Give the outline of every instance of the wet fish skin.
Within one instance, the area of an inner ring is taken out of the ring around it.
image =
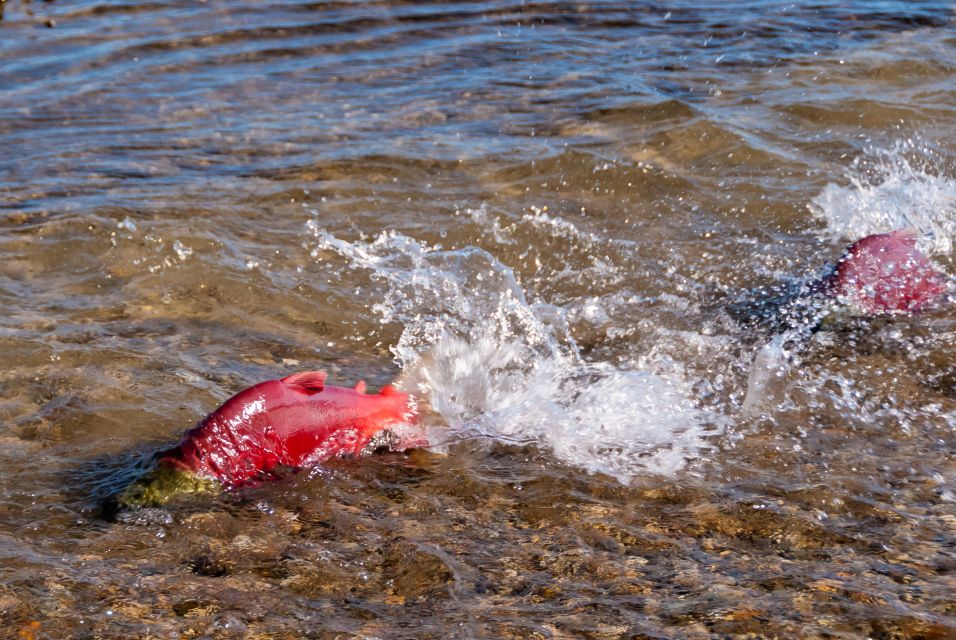
[[[366,394],[364,381],[351,388],[325,385],[326,373],[319,371],[309,371],[257,384],[236,394],[186,434],[178,446],[160,455],[159,464],[186,470],[204,477],[214,478],[226,486],[240,485],[279,466],[304,467],[335,457],[361,454],[372,438],[385,429],[414,421],[415,412],[408,395],[386,385],[378,394]]]
[[[427,445],[423,431],[408,426],[418,425],[418,408],[409,395],[387,385],[376,394],[368,394],[363,381],[350,388],[326,385],[327,374],[320,371],[308,371],[257,384],[236,394],[184,435],[178,446],[160,454],[154,467],[146,474],[106,501],[102,512],[110,520],[128,508],[138,509],[162,506],[178,496],[213,492],[246,485],[280,467],[306,467],[334,457],[358,455],[380,446],[401,450]]]
[[[947,277],[932,265],[928,257],[915,247],[919,232],[914,229],[901,229],[886,233],[866,236],[847,247],[832,273],[820,281],[816,288],[827,296],[848,304],[867,315],[878,315],[902,313],[919,313],[939,301],[947,291]]]
[[[826,323],[828,318],[843,317],[867,317],[921,313],[941,301],[949,289],[948,276],[933,266],[928,257],[916,248],[917,230],[901,229],[886,233],[869,235],[847,246],[836,264],[829,266],[824,274],[810,282],[779,284],[752,292],[724,307],[737,322],[753,331],[751,335],[759,339],[786,333],[794,337],[797,343],[803,343]]]
[[[179,446],[160,456],[159,463],[184,469],[219,481],[226,486],[240,485],[279,466],[304,467],[334,457],[360,454],[374,436],[387,428],[411,422],[416,418],[408,395],[388,386],[376,394],[366,394],[364,381],[352,388],[325,385],[326,375],[323,371],[307,371],[276,380],[262,382],[236,394],[186,434]]]

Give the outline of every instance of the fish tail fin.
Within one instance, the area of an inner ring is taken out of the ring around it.
[[[379,393],[383,396],[403,396],[407,394],[405,394],[392,385],[387,385],[382,387]]]

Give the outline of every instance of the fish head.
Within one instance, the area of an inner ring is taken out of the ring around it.
[[[865,237],[847,247],[833,272],[824,282],[824,292],[869,315],[919,312],[937,302],[947,291],[947,279],[916,246],[918,232],[913,229],[905,229]]]
[[[216,495],[221,491],[222,485],[214,479],[201,475],[171,460],[161,460],[153,469],[107,500],[104,511],[114,515],[124,510],[162,507],[173,501],[186,496],[200,494]]]

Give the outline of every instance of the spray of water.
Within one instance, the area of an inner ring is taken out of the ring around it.
[[[826,233],[836,239],[846,241],[902,228],[916,228],[922,232],[919,242],[920,248],[940,259],[950,254],[956,242],[956,180],[945,175],[946,162],[924,142],[910,139],[898,142],[888,149],[872,149],[852,162],[845,175],[847,184],[828,184],[809,205],[810,210],[826,223]],[[765,410],[772,411],[779,403],[786,402],[788,384],[794,384],[790,378],[797,369],[799,352],[810,341],[813,327],[830,312],[841,313],[846,311],[826,305],[817,306],[795,306],[796,315],[780,314],[787,326],[758,350],[752,364],[742,409],[744,415],[754,415]]]
[[[924,143],[906,139],[887,149],[874,149],[855,159],[846,172],[846,184],[828,184],[809,206],[810,210],[827,224],[827,232],[835,238],[852,240],[874,233],[882,233],[895,229],[913,227],[922,231],[921,249],[934,254],[949,254],[956,242],[956,179],[946,176],[945,165]]]
[[[690,386],[676,370],[659,373],[584,360],[568,330],[565,309],[554,305],[529,303],[512,270],[486,251],[473,247],[443,250],[391,230],[368,242],[339,240],[312,222],[316,257],[332,251],[349,260],[352,267],[368,270],[384,291],[374,308],[385,323],[399,323],[403,333],[392,350],[403,370],[403,385],[425,397],[447,424],[430,432],[429,441],[438,449],[466,439],[478,438],[542,446],[551,450],[557,458],[590,472],[607,473],[626,483],[638,474],[673,474],[711,448],[711,441],[722,430],[719,423],[692,403]]]

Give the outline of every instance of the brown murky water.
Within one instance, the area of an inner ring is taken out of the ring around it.
[[[60,0],[54,3],[0,2],[0,357],[0,636],[14,638],[956,638],[956,315],[951,303],[918,318],[839,319],[788,359],[731,311],[751,290],[811,277],[851,239],[905,225],[927,231],[923,247],[951,274],[956,256],[956,30],[947,2],[580,2],[144,2]],[[245,385],[310,368],[327,369],[332,383],[382,385],[405,369],[449,423],[435,432],[435,450],[338,461],[233,495],[195,499],[106,521],[100,501],[142,471],[152,454]]]

